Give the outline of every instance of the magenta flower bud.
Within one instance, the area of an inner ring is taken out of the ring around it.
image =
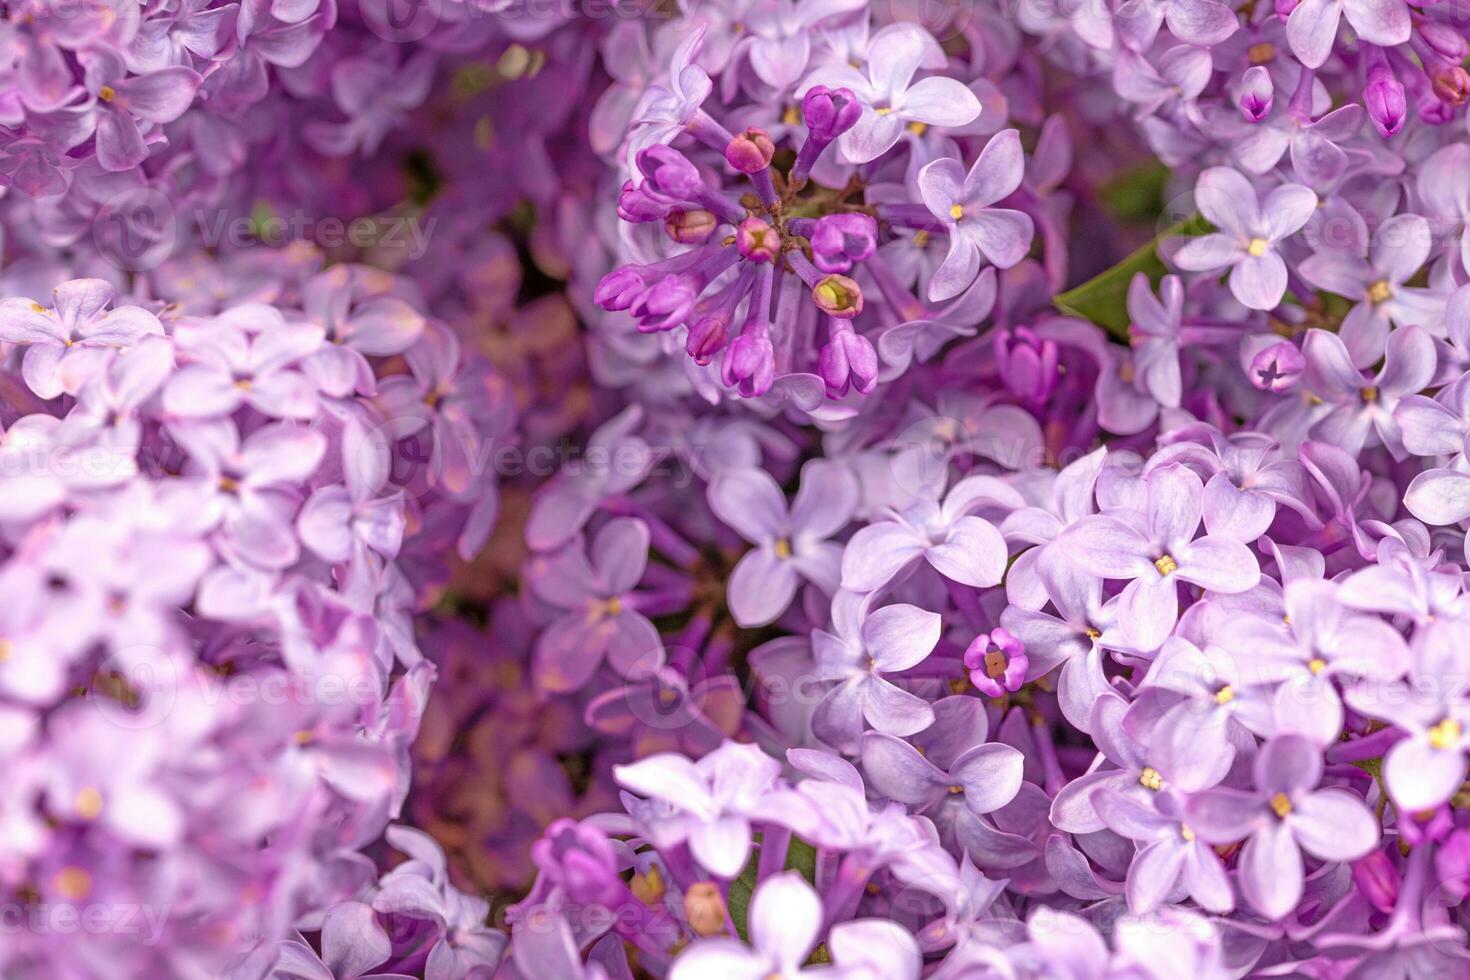
[[[682,153],[665,145],[656,145],[640,151],[636,160],[638,168],[645,178],[643,189],[676,201],[689,200],[702,190],[703,182],[697,169]]]
[[[821,310],[831,316],[846,320],[851,320],[863,311],[863,298],[861,288],[857,282],[846,276],[834,274],[821,279],[812,290],[813,299]]]
[[[1293,390],[1305,369],[1306,361],[1298,348],[1288,341],[1283,340],[1260,351],[1252,360],[1249,373],[1252,384],[1258,389],[1275,393],[1282,393]]]
[[[1385,138],[1392,136],[1401,130],[1407,115],[1407,107],[1403,85],[1389,73],[1386,77],[1380,77],[1369,82],[1364,92],[1364,103],[1376,130]]]
[[[638,329],[643,332],[654,332],[672,328],[684,320],[693,309],[698,293],[696,285],[688,276],[673,274],[662,277],[637,299],[630,308],[630,313],[639,320]]]
[[[717,227],[718,222],[712,213],[703,209],[686,210],[676,209],[669,212],[665,222],[665,231],[671,239],[682,244],[700,244],[707,240]]]
[[[819,373],[823,379],[828,397],[834,399],[845,397],[850,387],[862,394],[869,394],[877,384],[878,358],[872,343],[854,331],[848,322],[834,319],[829,340],[819,354]]]
[[[1457,64],[1436,70],[1431,73],[1432,90],[1440,101],[1456,108],[1464,105],[1470,95],[1470,74]]]
[[[1470,893],[1470,831],[1454,830],[1436,853],[1435,858],[1439,892],[1453,904],[1462,903]]]
[[[615,853],[606,835],[569,819],[561,818],[549,825],[543,837],[531,845],[532,861],[549,880],[561,886],[572,901],[616,908],[626,894],[626,887],[618,873]]]
[[[852,92],[845,88],[832,89],[819,85],[809,89],[803,98],[802,110],[811,138],[827,144],[855,125],[861,115],[861,108]]]
[[[1263,66],[1255,66],[1246,71],[1242,79],[1239,106],[1246,119],[1251,123],[1259,122],[1268,116],[1272,108],[1274,95],[1274,86],[1268,70]]]
[[[1470,52],[1470,45],[1462,34],[1448,23],[1433,21],[1425,21],[1417,26],[1418,34],[1428,46],[1447,60],[1457,64],[1463,61]]]
[[[810,239],[814,264],[825,273],[847,273],[854,263],[869,259],[876,252],[877,226],[873,217],[862,214],[825,215],[818,220]]]
[[[765,169],[769,166],[775,151],[773,142],[765,131],[752,127],[745,132],[734,136],[727,145],[725,151],[725,159],[730,166],[741,173],[752,174]]]
[[[1029,663],[1022,641],[1004,628],[996,628],[988,634],[980,634],[966,649],[963,659],[973,685],[984,694],[995,698],[1019,690],[1024,682]]]
[[[755,216],[750,216],[741,222],[736,232],[737,246],[742,257],[754,262],[774,262],[781,251],[781,236],[767,221]]]
[[[697,320],[690,326],[686,342],[686,351],[699,365],[706,366],[712,361],[715,355],[726,348],[728,341],[728,316],[716,314],[703,317]]]
[[[1299,4],[1301,0],[1275,0],[1274,5],[1275,12],[1280,20],[1284,23]]]
[[[723,382],[728,386],[737,387],[742,397],[755,397],[765,394],[770,388],[774,380],[774,350],[768,335],[763,331],[757,332],[749,329],[726,349],[721,372]]]
[[[667,214],[669,208],[666,202],[656,199],[645,192],[641,185],[636,185],[631,180],[625,181],[619,195],[617,210],[619,217],[626,221],[637,223],[659,220]]]
[[[1372,906],[1381,912],[1391,912],[1397,903],[1401,880],[1398,870],[1383,851],[1375,851],[1352,864],[1352,877],[1355,884]]]
[[[1059,362],[1059,350],[1056,343],[1049,339],[1043,340],[1027,327],[1022,326],[997,332],[995,339],[995,360],[1002,380],[1008,389],[1025,404],[1041,405],[1050,398],[1060,379]]]
[[[1415,109],[1418,116],[1424,123],[1435,126],[1448,124],[1454,117],[1454,106],[1440,99],[1432,89],[1424,89],[1417,95]]]
[[[609,273],[601,279],[594,291],[594,302],[603,309],[609,311],[618,311],[630,308],[646,288],[646,283],[633,266],[624,266]]]

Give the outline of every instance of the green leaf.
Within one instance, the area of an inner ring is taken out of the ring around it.
[[[749,903],[757,883],[758,867],[758,850],[752,856],[738,878],[730,883],[727,906],[729,915],[741,939],[748,941],[747,926]],[[815,885],[816,850],[813,846],[792,836],[784,864],[784,869],[797,871],[811,884]]]
[[[1195,215],[1171,227],[1112,267],[1084,283],[1055,297],[1054,304],[1063,314],[1094,322],[1122,341],[1127,339],[1130,320],[1126,305],[1128,288],[1135,275],[1143,272],[1155,287],[1167,270],[1158,255],[1158,246],[1165,239],[1180,235],[1193,236],[1203,234],[1214,228],[1201,216]]]

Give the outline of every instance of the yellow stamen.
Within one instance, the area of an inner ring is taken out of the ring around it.
[[[1307,666],[1310,672],[1315,675],[1321,675],[1325,670],[1327,666],[1326,661],[1321,658],[1314,657],[1308,662]]]
[[[1262,238],[1252,238],[1247,245],[1247,251],[1250,256],[1255,257],[1260,257],[1264,255],[1269,247],[1268,241]]]
[[[912,240],[913,244],[918,247],[922,247],[926,245],[930,238],[930,233],[926,230],[920,230],[914,234]]]
[[[1177,563],[1170,555],[1164,555],[1155,560],[1154,564],[1160,575],[1165,576],[1177,571],[1178,567]]]
[[[1461,738],[1462,728],[1458,721],[1452,718],[1446,718],[1429,730],[1428,734],[1430,743],[1434,748],[1441,750],[1449,749],[1455,746]]]
[[[1087,627],[1084,631],[1085,635],[1090,639],[1095,640],[1099,639],[1101,635],[1100,631],[1092,627]]]
[[[911,121],[907,127],[908,131],[918,136],[922,136],[927,130],[928,124],[918,121]]]
[[[1293,809],[1291,802],[1285,794],[1279,792],[1270,799],[1270,805],[1272,809],[1278,817],[1283,819],[1289,815]]]
[[[31,308],[35,313],[44,314],[48,311],[46,309],[37,303],[31,302]]]
[[[959,204],[954,204],[951,206],[950,213],[952,218],[957,221],[963,218],[965,212],[963,206]]]
[[[1251,46],[1248,50],[1248,59],[1252,65],[1262,65],[1274,59],[1276,52],[1275,45],[1269,42],[1261,42]]]
[[[1379,304],[1389,299],[1392,295],[1392,291],[1390,286],[1386,279],[1378,279],[1369,286],[1366,292],[1367,299],[1374,304]]]
[[[798,124],[801,119],[800,114],[796,106],[792,105],[786,108],[782,116],[782,121],[785,125],[794,126]]]
[[[957,784],[954,784],[949,787],[949,793],[953,795],[961,795],[964,791],[963,787]]]
[[[792,548],[789,540],[785,538],[780,538],[775,543],[774,549],[777,557],[784,560],[792,557]]]
[[[1361,398],[1364,403],[1371,403],[1378,400],[1379,392],[1376,386],[1369,386],[1362,388],[1360,394]]]
[[[874,110],[876,115],[885,116],[892,113],[892,107],[881,107]]]
[[[102,794],[96,787],[88,786],[79,791],[75,800],[75,809],[81,818],[88,821],[96,819],[102,813],[104,804]]]
[[[116,95],[115,88],[105,85],[99,89],[98,96],[101,100],[107,103],[111,103],[115,99]]]
[[[1235,699],[1236,695],[1232,687],[1227,684],[1216,693],[1215,698],[1217,704],[1223,705],[1227,704]]]
[[[1161,775],[1157,770],[1152,767],[1145,767],[1141,772],[1139,778],[1139,783],[1145,788],[1155,792],[1161,789],[1164,783]]]
[[[1186,842],[1191,842],[1195,840],[1195,834],[1187,825],[1180,823],[1180,832],[1181,836]]]
[[[92,893],[92,878],[88,872],[78,866],[68,866],[59,871],[54,878],[54,884],[57,892],[63,897],[69,900],[78,901],[85,899]]]
[[[615,596],[606,600],[605,606],[606,614],[610,617],[614,617],[620,614],[623,610],[623,604],[620,597]]]

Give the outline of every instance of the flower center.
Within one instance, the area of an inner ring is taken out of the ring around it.
[[[1274,59],[1276,52],[1274,44],[1267,42],[1261,42],[1251,46],[1248,50],[1248,57],[1251,65],[1262,65]]]
[[[103,102],[110,103],[116,98],[116,92],[114,88],[107,85],[102,85],[98,92],[98,96]]]
[[[1141,771],[1138,782],[1145,788],[1155,792],[1161,789],[1164,782],[1160,773],[1152,767],[1146,767]]]
[[[928,124],[916,120],[909,123],[907,127],[908,131],[918,136],[922,136],[927,130]]]
[[[961,785],[955,784],[949,785],[949,793],[953,795],[959,795],[964,793],[964,789]]]
[[[1313,675],[1321,675],[1327,667],[1326,661],[1319,657],[1315,657],[1308,661],[1307,667]]]
[[[1004,677],[1007,666],[1007,661],[1003,652],[998,649],[987,652],[984,656],[984,664],[987,675],[993,679]]]
[[[1291,802],[1284,793],[1278,792],[1270,799],[1270,806],[1273,811],[1278,817],[1283,819],[1289,815],[1293,809]]]
[[[1255,257],[1260,257],[1265,254],[1269,246],[1268,240],[1261,238],[1252,238],[1247,245],[1247,251],[1250,256]]]
[[[1191,842],[1195,840],[1195,834],[1187,825],[1180,823],[1180,836],[1187,842]]]
[[[1222,705],[1228,704],[1235,699],[1236,695],[1231,685],[1226,684],[1217,691],[1215,698],[1217,704]]]
[[[1460,739],[1462,732],[1461,725],[1455,719],[1446,718],[1428,731],[1430,744],[1435,748],[1441,750],[1452,748]]]
[[[1392,290],[1387,280],[1380,278],[1369,285],[1366,294],[1368,300],[1376,305],[1389,299],[1392,295]]]
[[[778,539],[775,543],[774,550],[777,557],[781,559],[789,559],[792,555],[792,548],[789,540],[783,537]]]
[[[1360,397],[1364,403],[1372,403],[1378,400],[1379,392],[1377,386],[1366,386],[1360,390]]]
[[[1084,629],[1084,633],[1090,640],[1096,640],[1100,638],[1101,632],[1093,627],[1089,626]]]
[[[103,812],[103,798],[101,793],[96,787],[88,786],[80,790],[76,796],[75,807],[79,816],[88,821],[96,819]]]
[[[1166,576],[1178,570],[1177,562],[1170,556],[1166,554],[1155,560],[1154,564],[1161,576]]]
[[[960,204],[953,204],[950,209],[950,213],[952,218],[957,221],[964,217],[965,212],[963,206]]]

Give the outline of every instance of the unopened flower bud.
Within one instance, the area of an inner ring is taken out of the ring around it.
[[[1390,74],[1370,81],[1364,92],[1364,102],[1375,129],[1385,138],[1392,136],[1401,130],[1407,115],[1407,109],[1404,86]]]
[[[721,372],[723,383],[736,388],[743,397],[757,397],[766,393],[774,382],[774,349],[765,331],[755,332],[748,329],[746,333],[737,338],[726,350]]]
[[[834,399],[844,397],[852,387],[861,394],[869,394],[877,384],[878,358],[871,341],[855,332],[847,321],[832,320],[833,328],[829,340],[819,353],[819,373],[823,379],[828,397]]]
[[[819,281],[812,291],[813,298],[819,308],[829,315],[842,319],[853,319],[863,310],[863,298],[861,288],[857,282],[845,276],[833,274]]]
[[[1283,340],[1259,351],[1251,361],[1249,373],[1251,383],[1258,389],[1275,393],[1281,393],[1294,389],[1306,367],[1305,359],[1296,346],[1288,341]]]
[[[699,882],[690,886],[684,893],[684,912],[690,928],[696,935],[706,937],[717,935],[724,932],[727,918],[727,908],[718,888],[713,882]]]
[[[1383,851],[1375,851],[1352,864],[1352,877],[1354,882],[1372,906],[1382,912],[1391,912],[1396,905],[1401,882],[1399,872]]]
[[[1470,893],[1470,831],[1456,830],[1450,834],[1435,855],[1436,870],[1439,881],[1439,892],[1453,904],[1462,903]]]
[[[1458,107],[1464,105],[1470,96],[1470,74],[1457,64],[1433,72],[1431,76],[1432,90],[1438,99],[1448,105]]]
[[[686,276],[675,274],[664,276],[650,286],[630,308],[630,313],[639,320],[638,329],[643,332],[653,332],[672,328],[682,322],[693,309],[698,293],[696,283]]]
[[[1028,327],[1018,326],[1014,328],[997,331],[995,338],[995,354],[996,366],[1005,385],[1015,396],[1028,405],[1041,405],[1050,398],[1060,379],[1058,346],[1053,340],[1041,338]]]
[[[1274,5],[1275,12],[1279,19],[1284,23],[1299,4],[1301,0],[1275,0]]]
[[[844,273],[850,270],[853,264],[870,258],[876,252],[877,226],[875,220],[866,214],[848,214],[828,215],[819,219],[810,238],[814,264],[825,273]]]
[[[1457,64],[1463,61],[1470,52],[1470,45],[1459,31],[1449,23],[1434,21],[1425,21],[1415,27],[1420,36],[1429,47],[1449,61]]]
[[[1256,66],[1247,70],[1242,79],[1239,101],[1239,106],[1246,119],[1251,122],[1258,122],[1270,115],[1274,97],[1274,86],[1268,70],[1262,66]]]
[[[781,236],[767,221],[755,216],[749,216],[737,228],[736,240],[741,256],[753,262],[774,262],[781,250]]]
[[[700,366],[708,365],[716,354],[725,349],[728,342],[728,317],[717,314],[703,317],[697,320],[690,326],[686,342],[686,351]]]
[[[702,209],[681,210],[677,209],[669,212],[665,222],[665,231],[671,239],[682,244],[700,244],[707,240],[717,227],[718,222],[712,212]]]
[[[734,136],[727,145],[725,151],[725,158],[728,164],[739,172],[749,174],[755,173],[768,167],[775,152],[774,144],[767,133],[760,129],[752,127],[745,132]]]
[[[646,289],[646,283],[640,274],[631,266],[625,266],[614,270],[603,277],[595,288],[593,296],[595,303],[604,310],[615,311],[628,309]]]
[[[809,89],[803,98],[802,111],[811,137],[824,143],[828,143],[855,125],[861,115],[861,108],[852,92],[845,88],[832,89],[819,85]]]
[[[636,160],[639,171],[645,176],[644,189],[676,200],[689,200],[702,189],[703,182],[698,171],[682,153],[665,145],[656,145],[639,151]]]

